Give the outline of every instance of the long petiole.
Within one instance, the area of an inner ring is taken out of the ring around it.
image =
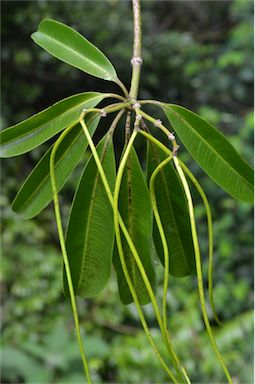
[[[163,323],[168,340],[169,343],[171,343],[167,325],[167,296],[169,276],[169,254],[167,242],[162,224],[158,210],[155,192],[155,179],[158,174],[162,169],[165,166],[170,162],[173,157],[171,151],[169,156],[157,166],[152,175],[150,179],[150,193],[153,210],[156,221],[160,235],[163,247],[164,255],[164,276],[163,299],[163,303],[162,307],[163,317]],[[183,374],[188,384],[190,381],[186,371],[183,366],[181,369]]]
[[[157,100],[137,100],[137,101],[140,105],[144,105],[148,104],[152,105],[156,105],[160,107],[164,104],[166,104]]]
[[[82,111],[82,115],[83,117],[87,114],[93,112],[101,114],[102,117],[104,117],[109,113],[115,112],[125,108],[129,106],[129,102],[124,102],[122,103],[115,103],[102,108],[92,108],[86,109],[86,108]]]
[[[170,155],[156,167],[151,176],[150,180],[149,185],[151,200],[152,205],[155,218],[161,239],[164,253],[164,275],[163,298],[163,303],[162,307],[163,317],[163,324],[167,330],[167,293],[168,289],[169,271],[169,254],[167,242],[157,206],[157,202],[155,192],[155,181],[156,177],[165,165],[166,166],[171,160],[173,155]]]
[[[119,86],[123,92],[127,100],[128,98],[129,100],[129,94],[127,89],[124,84],[123,84],[119,78],[118,77],[115,81]],[[122,99],[125,99],[123,96]]]
[[[197,237],[195,221],[193,205],[192,200],[189,189],[186,179],[182,171],[182,167],[194,183],[197,188],[199,192],[202,192],[201,197],[203,196],[203,202],[207,201],[206,197],[201,188],[201,186],[199,190],[197,181],[195,178],[183,163],[178,161],[177,157],[174,157],[175,163],[179,163],[178,169],[178,173],[183,175],[181,179],[185,186],[185,191],[187,198],[189,206],[190,218],[192,218],[191,225],[192,223],[192,233],[194,244],[197,272],[199,294],[202,310],[202,312],[207,331],[214,351],[223,370],[227,378],[229,383],[232,383],[232,380],[228,371],[225,365],[214,338],[208,318],[206,310],[205,298],[202,277],[202,273],[200,251]],[[170,156],[172,153],[168,148],[159,141],[146,132],[140,130],[140,134],[141,134],[160,148],[168,155]],[[211,266],[212,264],[212,253],[211,255]],[[212,286],[211,288],[211,295],[212,293]],[[212,285],[212,278],[211,283]]]
[[[138,299],[131,280],[128,273],[127,280],[130,283],[129,288],[132,295],[143,327],[145,331],[147,337],[153,349],[161,364],[168,374],[174,383],[178,383],[170,370],[167,366],[163,359],[154,342],[152,338],[146,321],[143,313]],[[107,179],[100,160],[96,150],[95,146],[84,121],[83,120],[83,116],[81,116],[80,121],[82,127],[84,131],[85,135],[87,139],[96,163],[106,191],[109,200],[113,208],[113,196]],[[119,212],[118,213],[118,219],[121,228],[125,237],[128,242],[132,252],[134,252],[134,246]],[[125,258],[122,259],[125,270],[127,269],[126,267]]]
[[[211,328],[206,309],[205,295],[204,293],[202,273],[201,257],[197,234],[195,218],[193,204],[191,195],[187,181],[176,155],[174,158],[174,162],[185,192],[188,204],[191,225],[192,235],[195,253],[195,257],[197,273],[198,290],[201,306],[203,317],[205,324],[213,349],[224,372],[229,383],[232,384],[232,380],[228,371],[225,365],[222,357],[220,352],[218,348]]]
[[[211,213],[209,204],[206,196],[202,188],[195,177],[184,164],[181,160],[179,160],[180,164],[184,171],[188,176],[191,180],[196,188],[202,199],[206,210],[208,226],[209,248],[209,267],[208,276],[209,292],[210,302],[215,320],[219,325],[223,325],[222,324],[217,315],[215,308],[213,296],[213,231]],[[168,148],[158,140],[152,136],[148,133],[143,131],[138,132],[149,140],[156,145],[162,150],[169,156],[172,154],[171,150]]]
[[[209,258],[208,281],[208,286],[210,303],[215,321],[220,325],[223,325],[221,321],[219,320],[215,307],[213,295],[213,232],[212,217],[209,203],[207,198],[201,186],[197,180],[194,176],[189,170],[184,163],[180,160],[179,161],[182,168],[186,174],[190,179],[194,185],[201,197],[205,207],[207,218],[208,229],[209,247]]]
[[[113,93],[107,93],[103,94],[104,96],[104,98],[111,98],[120,100],[124,102],[128,101],[127,100],[126,98],[120,95]]]
[[[50,173],[52,188],[54,202],[54,206],[57,226],[60,244],[67,277],[68,285],[71,301],[73,315],[74,319],[77,338],[78,343],[86,377],[89,384],[91,384],[91,380],[87,361],[81,336],[79,320],[77,306],[74,291],[71,273],[66,249],[62,223],[58,195],[58,191],[55,174],[55,156],[58,148],[63,139],[74,126],[74,123],[61,134],[55,143],[52,150],[50,158]]]
[[[182,367],[178,358],[175,352],[169,335],[163,324],[158,305],[152,288],[149,280],[145,271],[142,263],[133,243],[129,235],[126,239],[136,262],[149,295],[152,303],[161,332],[171,357],[172,357],[174,366],[180,378],[184,375],[186,380],[184,368]],[[116,206],[118,203],[118,196],[122,177],[128,156],[138,131],[139,130],[135,129],[132,134],[123,156],[121,162],[119,166],[116,182],[114,196],[114,212],[117,210]],[[117,226],[115,229],[117,239]],[[124,236],[125,234],[124,230],[123,232]]]
[[[171,142],[173,147],[173,156],[177,154],[179,146],[177,145],[174,134],[169,131],[162,123],[160,119],[156,119],[138,108],[135,108],[136,114],[137,114],[145,118],[146,120],[151,122],[154,126],[159,128],[161,131],[165,133],[168,138]]]

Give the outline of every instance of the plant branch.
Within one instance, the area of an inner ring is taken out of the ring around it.
[[[133,9],[134,29],[134,34],[133,55],[131,60],[132,70],[132,74],[130,92],[129,91],[130,98],[136,100],[138,93],[139,84],[142,61],[141,51],[142,43],[141,20],[140,0],[132,0]]]

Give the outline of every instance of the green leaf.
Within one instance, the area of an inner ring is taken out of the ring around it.
[[[49,19],[44,19],[39,25],[38,31],[32,34],[32,39],[41,47],[58,59],[94,76],[107,80],[115,81],[117,77],[115,70],[111,63],[101,51],[86,39],[78,32],[62,23]]]
[[[169,251],[169,273],[179,277],[188,275],[195,272],[195,259],[188,208],[184,190],[177,174],[171,163],[169,163],[161,169],[156,177],[155,184],[155,194],[160,218],[164,229]],[[148,182],[154,170],[167,156],[163,151],[153,144],[148,142],[147,173]],[[164,255],[162,243],[155,219],[154,218],[153,229],[153,237],[156,250],[159,257],[164,266]]]
[[[248,202],[253,200],[253,170],[238,154],[231,144],[227,140],[215,127],[194,113],[180,106],[169,104],[163,108],[167,117],[181,140],[187,149],[193,157],[211,178],[227,192],[236,198]]]
[[[152,286],[155,286],[155,275],[152,263],[152,256],[153,252],[152,241],[152,231],[153,219],[152,210],[149,193],[145,180],[135,149],[132,148],[123,176],[119,198],[119,210],[125,225],[137,250]],[[150,298],[132,254],[126,241],[122,233],[122,242],[127,268],[138,297],[140,304],[145,304],[150,302]],[[134,301],[127,284],[118,255],[117,248],[115,248],[113,261],[117,276],[120,298],[125,305]]]
[[[46,141],[58,133],[72,123],[78,122],[80,114],[84,108],[94,108],[104,97],[104,95],[96,92],[87,92],[71,96],[58,102],[46,109],[22,122],[3,130],[0,134],[0,143],[1,141],[0,154],[1,157],[11,157],[25,153],[33,149]]]
[[[73,202],[67,228],[66,239],[66,247],[70,265],[75,294],[84,297],[92,297],[96,295],[103,289],[107,282],[111,272],[112,256],[114,241],[114,231],[113,212],[96,165],[92,155],[85,168],[79,183]],[[97,146],[97,150],[112,192],[113,191],[115,182],[115,161],[112,134],[106,134]],[[66,295],[69,296],[68,286],[65,273],[64,274],[64,290]]]
[[[21,215],[23,218],[28,219],[38,215],[50,202],[53,198],[50,175],[50,158],[53,145],[45,154],[32,171],[18,192],[13,202],[12,208],[14,212]],[[58,189],[59,192],[63,186],[83,155],[87,147],[87,140],[79,123],[70,131],[60,144],[56,154],[55,165],[55,173]],[[100,117],[96,115],[86,118],[88,128],[92,137],[96,129],[100,118]]]

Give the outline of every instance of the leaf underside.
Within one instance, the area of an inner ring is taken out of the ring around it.
[[[238,199],[249,202],[253,201],[253,170],[239,155],[234,148],[222,134],[212,125],[194,113],[180,106],[168,104],[163,109],[173,128],[177,132],[178,136],[192,156],[211,178],[227,192],[231,195]]]
[[[136,248],[150,282],[153,287],[155,286],[155,273],[153,268],[152,259],[153,250],[152,243],[152,209],[148,189],[144,177],[135,149],[132,147],[123,175],[119,198],[119,211],[127,229]],[[135,290],[137,294],[140,304],[145,304],[151,301],[134,258],[126,241],[122,233],[122,242],[126,264]],[[132,303],[133,299],[127,284],[120,262],[117,247],[115,247],[113,260],[115,269],[117,276],[120,298],[124,304]]]
[[[114,67],[103,53],[78,32],[63,23],[49,19],[44,19],[39,25],[38,31],[32,34],[32,39],[40,46],[52,55],[60,60],[93,76],[107,80],[115,81],[117,77]]]
[[[184,191],[178,176],[170,161],[159,172],[155,180],[155,193],[159,215],[163,226],[168,246],[169,254],[169,273],[178,277],[186,276],[195,272],[195,259],[188,208],[187,202]],[[153,144],[148,142],[147,171],[147,177],[148,183],[154,170],[167,156],[163,151]],[[164,255],[162,243],[157,224],[154,218],[153,227],[153,238],[156,250],[160,260],[164,266]]]
[[[48,205],[53,198],[50,174],[50,158],[53,146],[52,145],[29,175],[15,197],[12,206],[13,211],[20,215],[25,219],[28,219],[36,216]],[[88,143],[81,127],[78,123],[66,136],[60,144],[56,153],[55,166],[55,174],[58,192],[61,190],[68,178],[77,165],[87,148]],[[87,118],[86,121],[91,136],[93,135],[97,127],[100,117],[96,115]]]
[[[96,92],[87,92],[74,95],[58,102],[46,109],[19,123],[4,130],[0,134],[0,143],[1,141],[0,154],[1,157],[11,157],[25,153],[35,148],[48,140],[71,124],[77,122],[78,124],[79,116],[84,108],[88,109],[96,106],[104,97],[104,95]]]
[[[92,297],[98,294],[105,286],[111,274],[112,256],[114,241],[114,231],[113,212],[96,165],[93,156],[91,156],[84,170],[74,197],[67,228],[66,237],[66,246],[74,288],[75,294],[85,298]],[[106,134],[97,147],[98,154],[102,164],[111,189],[113,192],[116,173],[114,151],[112,139],[112,135]],[[69,293],[65,270],[64,271],[64,293],[69,297]]]

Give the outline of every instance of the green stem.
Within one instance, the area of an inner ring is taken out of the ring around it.
[[[163,227],[158,210],[156,197],[155,192],[155,179],[158,174],[163,168],[166,165],[171,161],[173,155],[171,155],[160,163],[153,172],[151,176],[149,185],[152,205],[154,213],[155,218],[161,239],[164,253],[164,276],[163,299],[163,306],[162,304],[163,312],[163,324],[167,330],[167,293],[168,289],[169,271],[169,254],[168,247]]]
[[[145,331],[147,337],[155,353],[163,367],[166,371],[174,383],[178,383],[170,370],[165,363],[152,338],[146,321],[143,313],[138,299],[131,280],[129,275],[127,269],[123,253],[122,251],[122,256],[121,260],[123,268],[124,273],[128,283],[130,291],[132,295],[143,327]],[[105,188],[108,198],[113,208],[114,202],[112,193],[107,179],[100,160],[96,150],[95,146],[84,121],[83,120],[83,116],[81,116],[80,122],[85,134],[92,152]],[[136,251],[123,221],[118,211],[118,221],[125,237],[129,245],[132,252]]]
[[[179,147],[176,142],[174,135],[162,124],[161,120],[157,119],[156,119],[138,108],[135,108],[135,113],[143,117],[147,120],[151,122],[154,126],[158,127],[161,131],[165,133],[167,137],[171,140],[173,148],[173,153],[177,153],[177,151]]]
[[[131,99],[136,100],[138,93],[139,84],[142,61],[141,51],[142,43],[141,20],[140,0],[132,0],[133,9],[134,31],[134,35],[133,54],[131,62],[132,66],[132,72],[131,85],[129,94]]]
[[[187,181],[179,162],[177,157],[173,157],[176,168],[181,180],[186,196],[188,204],[191,225],[192,235],[195,253],[195,257],[197,273],[198,290],[204,322],[214,351],[223,370],[229,383],[232,384],[232,380],[217,346],[210,324],[207,313],[206,308],[205,296],[204,292],[202,274],[202,270],[200,250],[198,240],[196,226],[193,204],[191,195]]]
[[[62,133],[55,143],[51,153],[50,160],[50,173],[52,188],[56,220],[59,238],[65,267],[67,278],[70,295],[73,315],[74,319],[77,338],[78,343],[86,377],[89,384],[91,384],[91,380],[87,361],[84,349],[81,335],[80,328],[77,306],[74,291],[72,279],[69,262],[66,249],[61,217],[58,196],[58,192],[55,174],[55,156],[58,148],[60,144],[69,131],[73,128],[74,124],[72,124]]]
[[[220,325],[223,325],[221,321],[220,321],[216,312],[213,295],[213,232],[212,217],[209,203],[207,198],[201,186],[193,175],[186,166],[180,159],[179,161],[182,168],[186,174],[190,179],[194,185],[201,197],[205,207],[207,218],[208,231],[209,245],[209,260],[208,279],[208,283],[209,297],[212,310],[215,321]]]

